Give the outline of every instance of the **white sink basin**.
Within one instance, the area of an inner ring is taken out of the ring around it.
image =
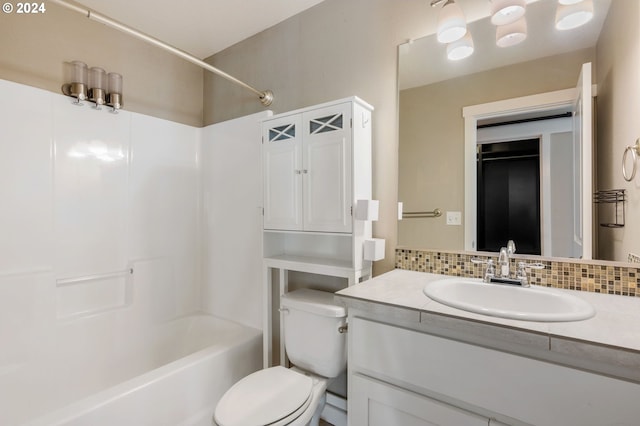
[[[423,290],[428,297],[443,304],[456,308],[485,315],[528,321],[555,322],[576,321],[588,319],[595,315],[595,310],[592,305],[582,299],[561,291],[554,289],[539,287],[525,287],[487,283],[472,279],[443,279],[429,282]]]

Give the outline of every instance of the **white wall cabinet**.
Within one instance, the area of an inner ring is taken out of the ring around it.
[[[321,232],[352,232],[352,205],[353,179],[352,144],[353,140],[352,123],[352,102],[346,102],[275,118],[264,122],[263,137],[265,196],[264,229],[299,230]]]
[[[354,213],[357,200],[370,200],[372,196],[372,166],[371,135],[373,107],[355,96],[273,116],[262,123],[262,144],[264,187],[264,240],[264,286],[263,299],[264,307],[264,366],[272,366],[273,324],[272,319],[273,277],[277,275],[278,296],[288,292],[288,271],[337,277],[345,280],[345,285],[351,285],[371,275],[372,262],[364,259],[364,241],[372,238],[372,225],[370,221],[355,219]],[[280,339],[280,364],[286,363],[282,339]],[[280,322],[280,336],[284,332]]]
[[[290,115],[269,120],[263,123],[263,154],[264,176],[264,229],[274,229],[302,230],[302,181],[301,177],[302,169],[302,115]]]

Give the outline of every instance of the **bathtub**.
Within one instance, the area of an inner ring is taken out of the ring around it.
[[[115,337],[98,327],[82,335],[68,331],[66,336],[55,335],[55,340],[60,340],[57,351],[45,362],[36,363],[27,369],[16,367],[14,371],[0,372],[0,387],[4,387],[0,404],[0,425],[52,426],[57,425],[73,426],[211,425],[211,419],[216,403],[227,389],[239,379],[262,367],[262,340],[260,331],[207,315],[194,315],[145,329],[143,334],[133,326],[122,324],[124,337]]]

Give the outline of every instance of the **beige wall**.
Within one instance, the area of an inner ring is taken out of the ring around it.
[[[0,78],[59,93],[63,82],[63,63],[67,61],[80,60],[91,66],[97,66],[123,75],[123,92],[125,109],[195,126],[203,126],[203,70],[154,47],[88,19],[82,15],[51,3],[46,3],[46,13],[39,15],[0,14]]]
[[[613,260],[622,260],[627,258],[628,253],[640,254],[640,224],[637,220],[640,216],[640,171],[633,182],[626,182],[621,175],[621,159],[626,146],[633,145],[640,134],[640,63],[640,1],[613,1],[597,46],[598,119],[597,138],[597,182],[596,189],[626,189],[628,200],[626,204],[626,223],[624,228],[614,229],[599,227],[599,258]],[[609,221],[613,205],[602,205],[598,207],[603,220]],[[627,164],[631,166],[630,159]]]
[[[374,125],[374,196],[381,200],[381,220],[374,225],[374,236],[387,239],[387,258],[376,265],[376,273],[393,268],[397,240],[396,217],[398,162],[398,95],[396,90],[397,44],[429,34],[436,16],[423,0],[327,0],[313,8],[209,58],[209,62],[261,89],[272,89],[277,97],[271,109],[280,112],[356,94],[376,106]],[[125,109],[197,126],[206,125],[264,109],[252,94],[158,49],[53,4],[47,4],[46,14],[27,16],[0,14],[0,78],[38,87],[58,93],[63,82],[63,62],[77,59],[124,75]],[[598,48],[598,66],[606,70],[598,73],[603,103],[607,95],[615,110],[638,111],[637,91],[639,65],[637,41],[638,2],[613,2],[613,6],[624,4],[625,12],[618,11],[616,21],[607,25],[611,28],[624,25],[626,32],[623,37],[603,36]],[[628,236],[625,241],[616,234],[617,253],[640,249],[631,247],[632,219],[640,207],[639,178],[632,184],[618,183],[620,170],[608,173],[604,164],[619,164],[623,146],[632,143],[639,134],[637,120],[630,118],[624,124],[599,128],[600,139],[616,141],[612,152],[603,151],[599,165],[602,187],[627,187],[631,199],[627,206],[627,227],[621,233]],[[635,86],[628,85],[605,87],[613,74],[623,74],[633,79]],[[455,179],[461,179],[461,162],[448,164],[453,169],[458,169]],[[626,19],[633,19],[633,24],[619,23]],[[449,155],[455,155],[456,148],[452,146]]]
[[[462,107],[500,100],[575,87],[583,63],[595,61],[595,49],[585,49],[566,54],[548,57],[415,88],[404,90],[400,92],[399,198],[404,204],[405,211],[423,211],[439,208],[443,211],[464,211],[464,121],[462,115]],[[464,226],[447,226],[444,214],[441,218],[406,219],[399,222],[398,241],[399,245],[419,248],[464,250]]]
[[[435,15],[423,0],[327,0],[317,6],[207,59],[210,63],[259,88],[273,90],[276,98],[271,108],[277,113],[357,94],[375,107],[373,125],[373,196],[380,201],[380,220],[374,223],[374,236],[387,239],[385,261],[375,262],[374,271],[379,273],[393,268],[397,233],[397,81],[397,46],[408,39],[423,36]],[[205,75],[205,125],[262,110],[261,106],[251,94],[224,81]]]

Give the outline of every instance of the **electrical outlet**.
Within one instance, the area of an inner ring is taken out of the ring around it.
[[[447,211],[446,214],[446,224],[449,225],[461,225],[461,212],[459,211]]]

